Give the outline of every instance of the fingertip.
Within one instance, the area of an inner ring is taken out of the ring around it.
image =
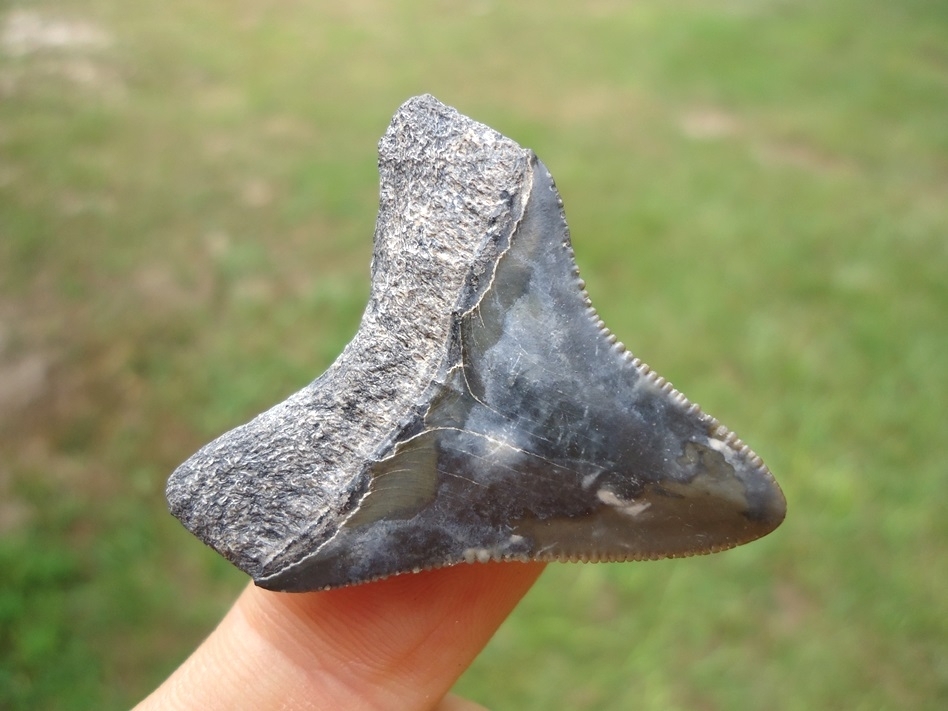
[[[545,568],[543,563],[511,563],[463,564],[447,568],[397,576],[367,584],[317,593],[276,593],[253,587],[239,601],[249,622],[277,653],[302,669],[319,669],[319,678],[330,678],[357,696],[384,697],[391,693],[446,693]]]
[[[356,709],[430,709],[431,699],[442,699],[438,711],[473,711],[482,707],[457,697],[444,696],[545,567],[539,563],[460,564],[459,566],[396,577],[364,585],[320,593],[274,593],[250,585],[204,644],[140,707],[213,710],[339,708]]]

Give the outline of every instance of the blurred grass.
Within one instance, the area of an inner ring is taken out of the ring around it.
[[[355,331],[364,302],[377,192],[375,145],[396,106],[425,90],[536,150],[555,175],[567,206],[580,267],[603,318],[631,349],[735,430],[769,462],[790,499],[788,522],[767,540],[715,557],[634,565],[553,566],[459,684],[457,690],[497,709],[940,709],[948,705],[948,471],[948,5],[920,0],[593,2],[319,2],[48,1],[0,3],[0,709],[118,708],[132,704],[165,676],[211,628],[244,580],[165,514],[162,485],[168,472],[201,444],[305,384],[332,360]]]

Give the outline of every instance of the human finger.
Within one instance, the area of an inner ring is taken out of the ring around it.
[[[318,593],[275,593],[249,585],[218,627],[199,648],[138,710],[165,709],[239,710],[244,709],[373,709],[411,710],[434,709],[442,702],[446,693],[540,574],[542,563],[488,563],[459,566],[398,576],[368,584]]]

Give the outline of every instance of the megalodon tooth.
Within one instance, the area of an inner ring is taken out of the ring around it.
[[[379,145],[380,199],[371,270],[371,294],[357,334],[324,374],[285,401],[203,447],[172,474],[166,489],[171,511],[193,533],[268,590],[307,591],[355,584],[405,572],[487,560],[620,561],[685,556],[727,549],[761,537],[776,528],[785,516],[785,498],[760,457],[633,355],[606,328],[591,305],[575,263],[562,203],[550,173],[531,151],[427,95],[411,99],[399,108]]]

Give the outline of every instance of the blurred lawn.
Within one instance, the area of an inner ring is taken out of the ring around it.
[[[0,1],[0,709],[122,708],[136,701],[176,666],[229,605],[245,578],[188,535],[164,510],[166,474],[200,445],[299,388],[327,366],[354,332],[364,303],[377,193],[375,144],[401,101],[425,90],[534,149],[554,173],[567,206],[580,267],[604,320],[632,350],[731,427],[767,460],[790,499],[789,519],[772,537],[725,555],[645,564],[552,567],[457,687],[495,709],[944,709],[948,702],[948,5],[937,0],[540,2],[264,2],[260,0]]]

